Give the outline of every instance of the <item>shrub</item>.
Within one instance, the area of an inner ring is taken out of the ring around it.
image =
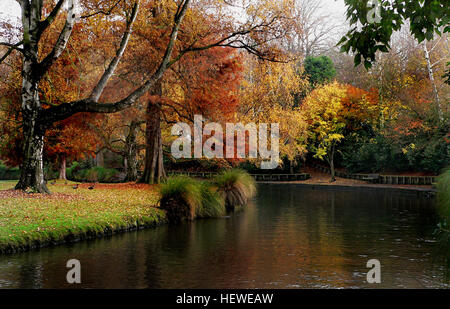
[[[437,185],[438,193],[438,208],[441,219],[439,223],[436,231],[436,235],[438,240],[438,252],[442,254],[448,266],[450,266],[450,257],[448,253],[450,250],[450,167],[448,167],[443,174],[439,176]]]
[[[182,176],[178,176],[174,177],[169,177],[160,187],[160,193],[161,197],[160,204],[160,208],[166,211],[168,220],[172,223],[178,223],[184,219],[193,220],[195,217],[197,210],[202,204],[202,192],[198,181],[188,177]]]
[[[114,169],[107,169],[103,167],[94,167],[87,169],[82,169],[80,164],[74,162],[71,167],[66,170],[66,175],[68,179],[81,182],[81,181],[96,182],[111,183],[117,181],[119,172]]]
[[[80,164],[78,162],[74,161],[71,165],[70,167],[66,168],[66,177],[69,179],[73,179],[75,178],[74,173],[80,170]]]
[[[438,202],[440,215],[448,227],[450,224],[450,167],[448,167],[443,174],[438,177],[437,190],[438,188]]]
[[[238,169],[232,169],[224,172],[216,176],[213,183],[217,186],[219,192],[222,192],[225,200],[225,206],[228,211],[233,211],[236,207],[243,206],[247,204],[249,199],[253,197],[256,193],[256,185],[254,180],[249,174],[242,170]]]
[[[0,163],[0,180],[18,180],[20,177],[20,172],[19,168],[10,168]]]

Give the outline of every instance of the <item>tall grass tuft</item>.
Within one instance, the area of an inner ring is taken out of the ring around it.
[[[437,241],[438,239],[437,246],[438,252],[443,258],[447,266],[445,272],[447,278],[450,278],[450,254],[449,256],[450,248],[450,166],[438,178],[437,188],[438,190],[437,198],[438,202],[438,209],[440,217],[441,218],[436,231]]]
[[[160,193],[161,197],[160,204],[160,208],[166,211],[168,220],[172,223],[178,223],[184,219],[192,220],[195,218],[197,210],[202,204],[202,196],[201,187],[197,181],[191,178],[184,176],[177,176],[175,177],[169,177],[160,187]]]
[[[439,209],[440,215],[445,222],[449,225],[450,223],[450,166],[438,178],[437,188],[438,190],[438,199]]]
[[[209,182],[205,181],[200,183],[200,188],[202,200],[200,207],[198,207],[196,213],[197,217],[202,218],[208,218],[221,217],[225,215],[226,213],[224,198],[218,191],[216,187]]]
[[[226,210],[230,211],[234,211],[236,207],[245,206],[248,202],[248,200],[255,196],[256,192],[256,185],[254,180],[249,174],[242,170],[238,169],[233,169],[224,172],[216,176],[213,182],[217,187],[219,192],[223,194],[225,200],[225,204]]]
[[[438,202],[438,208],[439,214],[441,219],[438,228],[437,233],[440,240],[440,244],[447,248],[446,249],[450,248],[450,168],[447,168],[438,178],[437,188],[438,190],[437,198]]]

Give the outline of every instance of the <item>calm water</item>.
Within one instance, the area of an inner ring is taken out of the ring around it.
[[[125,234],[106,239],[102,239],[7,256],[0,256],[0,288],[66,288],[71,286],[66,283],[66,261],[74,258],[80,260],[82,273],[82,288],[327,288],[344,287],[381,288],[394,287],[399,288],[450,287],[443,260],[434,258],[435,241],[433,235],[437,220],[433,200],[407,195],[367,191],[335,191],[276,185],[260,185],[258,196],[246,211],[227,218],[200,221],[175,227],[164,226],[156,229]],[[377,259],[381,261],[382,285],[369,285],[366,281],[366,264],[369,259]]]

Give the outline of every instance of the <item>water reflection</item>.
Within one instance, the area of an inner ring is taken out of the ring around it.
[[[444,278],[445,263],[433,259],[433,249],[436,245],[433,234],[438,219],[434,209],[434,201],[413,196],[366,191],[338,191],[318,190],[293,186],[265,185],[260,187],[258,198],[243,212],[230,217],[214,220],[203,220],[174,227],[166,226],[151,230],[119,235],[110,238],[51,248],[26,253],[0,257],[0,287],[35,288],[284,288],[316,288],[345,287],[380,288],[395,287],[402,288],[449,287],[448,280]],[[82,285],[73,286],[66,283],[66,261],[73,258],[80,260],[82,268]],[[365,282],[367,261],[373,258],[380,259],[382,267],[382,284],[374,286]]]

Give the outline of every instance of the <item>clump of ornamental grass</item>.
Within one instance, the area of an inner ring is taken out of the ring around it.
[[[213,182],[217,187],[219,192],[223,195],[225,202],[225,206],[227,211],[234,211],[237,207],[241,207],[246,205],[251,198],[255,196],[256,192],[256,185],[254,179],[246,172],[242,170],[238,169],[226,170],[228,171],[223,172],[215,177]]]
[[[173,177],[169,177],[160,187],[160,193],[161,197],[160,204],[160,208],[166,211],[167,218],[172,223],[178,223],[185,219],[192,220],[195,218],[197,209],[202,205],[202,194],[199,182],[191,178],[184,176],[177,176]]]
[[[215,218],[224,216],[226,214],[225,203],[223,195],[219,193],[216,186],[206,181],[200,182],[200,188],[202,201],[200,207],[198,207],[196,212],[196,216],[200,218]]]
[[[438,248],[440,252],[444,254],[446,260],[448,265],[450,266],[450,257],[448,254],[450,247],[450,168],[448,168],[438,177],[437,188],[438,191],[437,195],[438,209],[440,217],[440,221],[437,228],[436,233],[438,240]]]
[[[442,219],[448,224],[450,224],[450,166],[438,178],[437,187],[438,193],[437,197],[438,197],[439,212]]]

